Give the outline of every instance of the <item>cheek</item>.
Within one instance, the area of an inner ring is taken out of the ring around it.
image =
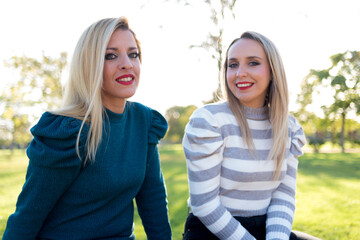
[[[228,70],[227,69],[226,76],[227,82],[229,82],[234,81],[235,77],[234,71]]]
[[[105,64],[103,70],[103,77],[105,82],[105,79],[109,78],[111,74],[111,65],[109,64]]]
[[[270,71],[268,67],[263,67],[265,68],[261,68],[258,73],[259,77],[260,77],[266,80],[266,81],[269,80],[270,80],[271,76]]]
[[[226,74],[226,81],[229,82],[231,81],[231,77],[228,71]]]
[[[103,82],[102,84],[103,88],[108,89],[110,87],[111,89],[111,85],[113,81],[113,75],[114,77],[113,72],[111,66],[110,67],[108,63],[107,65],[104,65],[103,74]]]
[[[138,63],[134,65],[134,70],[136,75],[137,74],[139,78],[141,70],[141,65],[142,64]]]

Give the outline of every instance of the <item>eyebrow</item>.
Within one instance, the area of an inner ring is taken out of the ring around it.
[[[116,51],[119,49],[115,47],[110,47],[105,50],[111,50]],[[136,47],[131,47],[127,50],[131,50],[129,51],[134,50],[138,50],[138,48]]]
[[[262,60],[262,58],[257,56],[249,56],[245,58],[248,59],[258,59]],[[237,60],[237,58],[230,58],[229,61]]]

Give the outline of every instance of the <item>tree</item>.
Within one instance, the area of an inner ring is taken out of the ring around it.
[[[166,111],[165,116],[168,122],[169,128],[169,129],[165,137],[165,140],[172,143],[181,143],[184,135],[184,131],[185,127],[188,122],[191,115],[197,107],[193,105],[190,105],[185,107],[179,106],[175,106],[171,108]]]
[[[213,93],[213,98],[203,103],[207,103],[216,102],[221,94],[221,72],[223,61],[223,55],[224,47],[223,43],[225,24],[227,16],[231,16],[232,20],[235,20],[234,8],[237,0],[205,0],[204,2],[208,5],[210,12],[210,19],[212,24],[208,24],[214,28],[209,30],[208,38],[198,45],[191,45],[190,48],[202,48],[207,51],[216,62],[218,70],[218,87]],[[178,0],[178,2],[183,2],[187,5],[191,6],[191,2],[186,0]]]
[[[1,137],[3,141],[9,140],[8,143],[11,150],[15,147],[24,148],[30,140],[30,135],[28,132],[30,125],[29,116],[21,111],[19,106],[14,106],[10,104],[5,105],[3,113],[1,117],[4,123],[2,126],[2,137]],[[5,139],[9,137],[11,139]]]
[[[39,114],[45,110],[53,109],[59,105],[62,93],[61,82],[61,78],[62,72],[67,62],[67,53],[61,53],[59,58],[53,58],[43,55],[41,60],[24,56],[19,57],[15,56],[10,59],[5,65],[18,71],[20,75],[20,79],[10,84],[9,88],[1,93],[0,98],[3,110],[0,116],[2,124],[1,132],[7,133],[3,136],[12,138],[10,146],[12,148],[16,146],[23,147],[29,142],[30,138],[28,130],[34,120]]]
[[[326,115],[323,119],[317,116],[313,113],[305,111],[296,111],[298,112],[294,112],[290,113],[300,122],[308,139],[308,144],[313,148],[314,152],[315,153],[319,153],[320,148],[327,140],[331,139],[331,131],[329,131],[329,126],[331,126],[332,119],[331,121]]]
[[[356,120],[348,119],[347,123],[346,121],[347,131],[347,136],[349,140],[352,144],[354,148],[355,147],[359,148],[359,146],[356,146],[360,144],[360,122],[354,121]]]
[[[37,60],[37,59],[24,56],[19,57],[15,56],[10,59],[6,64],[8,67],[13,68],[19,71],[21,79],[11,86],[14,88],[18,88],[19,93],[22,96],[21,103],[31,106],[42,103],[46,106],[43,107],[51,109],[58,106],[62,95],[61,78],[62,72],[67,63],[67,54],[64,52],[60,54],[60,58],[53,58],[43,55],[41,61]],[[9,96],[9,102],[13,102],[12,96]],[[35,90],[37,94],[33,94]]]
[[[344,144],[345,130],[345,126],[347,114],[353,110],[356,114],[360,114],[360,52],[356,51],[347,51],[343,53],[336,54],[330,57],[332,64],[330,68],[322,70],[310,70],[310,72],[302,84],[301,88],[302,90],[300,95],[298,95],[298,102],[301,106],[300,110],[305,112],[306,106],[312,103],[313,93],[319,91],[324,88],[330,88],[333,93],[333,102],[328,106],[323,106],[322,108],[324,113],[327,112],[335,120],[339,115],[342,121],[341,130],[340,145],[342,149],[342,152],[345,152]]]

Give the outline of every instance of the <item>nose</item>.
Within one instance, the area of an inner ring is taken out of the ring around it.
[[[247,74],[246,68],[242,65],[239,65],[239,66],[236,72],[236,77],[237,77],[241,78],[246,76]]]
[[[118,64],[118,68],[121,69],[131,69],[133,66],[130,58],[126,55],[120,58],[119,59]]]

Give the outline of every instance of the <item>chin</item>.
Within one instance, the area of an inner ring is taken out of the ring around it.
[[[136,91],[136,89],[131,89],[130,91],[130,89],[127,91],[125,91],[121,93],[121,97],[124,98],[129,98],[135,95]]]

